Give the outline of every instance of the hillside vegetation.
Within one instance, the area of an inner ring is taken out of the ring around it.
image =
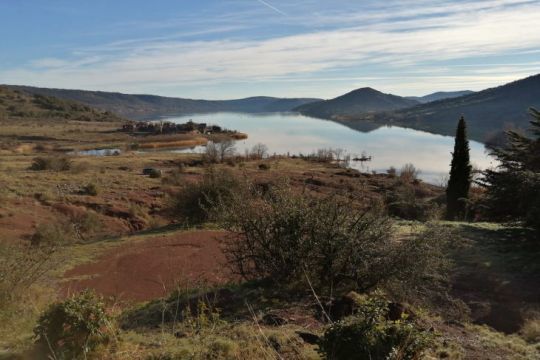
[[[423,96],[408,96],[407,99],[415,100],[421,103],[426,103],[446,99],[454,98],[474,93],[473,91],[467,90],[461,91],[449,91],[451,92],[441,91],[437,92]]]
[[[16,90],[4,86],[0,86],[0,121],[11,120],[16,121],[34,119],[39,119],[43,121],[54,120],[98,121],[119,121],[121,118],[109,112],[105,111],[97,110],[88,106],[72,100],[65,100],[49,96],[29,93],[24,91]]]
[[[329,100],[312,103],[297,107],[296,110],[303,114],[315,117],[330,119],[340,119],[344,117],[349,117],[361,114],[400,109],[410,107],[418,104],[417,101],[389,94],[385,94],[374,89],[370,88],[361,88],[348,93],[339,97]]]
[[[472,94],[450,99],[446,99],[391,112],[380,113],[368,116],[358,115],[349,117],[345,123],[353,128],[364,121],[369,121],[381,124],[391,124],[446,135],[453,135],[456,119],[464,115],[469,125],[469,136],[474,140],[485,142],[502,131],[514,128],[527,129],[529,120],[528,111],[530,107],[540,108],[540,74],[500,86],[480,91]]]
[[[290,111],[296,107],[320,99],[299,98],[252,97],[234,100],[201,100],[166,97],[151,95],[134,95],[118,93],[97,91],[74,90],[42,88],[23,86],[8,86],[12,89],[17,89],[32,93],[77,101],[96,108],[113,112],[128,117],[136,119],[146,119],[158,116],[171,115],[181,115],[197,113],[206,113],[227,111],[232,112],[283,112]]]

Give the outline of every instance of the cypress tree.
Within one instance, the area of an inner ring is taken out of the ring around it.
[[[454,150],[452,156],[449,182],[446,190],[447,204],[447,219],[452,220],[459,219],[463,219],[465,215],[466,205],[466,199],[468,198],[471,181],[472,166],[470,165],[469,144],[467,137],[465,118],[461,117],[458,124],[456,133]]]

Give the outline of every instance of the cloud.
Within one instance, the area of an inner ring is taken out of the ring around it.
[[[37,59],[27,66],[1,71],[0,76],[5,82],[57,87],[120,90],[130,92],[148,92],[148,89],[168,88],[237,82],[300,82],[307,83],[311,80],[321,86],[321,79],[331,78],[336,71],[341,79],[372,79],[371,87],[377,84],[386,89],[389,80],[396,84],[394,91],[409,92],[428,88],[413,82],[423,79],[432,87],[436,86],[440,89],[455,89],[456,85],[472,88],[508,78],[512,80],[524,74],[524,67],[500,64],[491,67],[487,64],[481,71],[460,67],[458,76],[452,61],[485,58],[517,52],[536,51],[540,46],[540,32],[531,30],[540,22],[540,3],[536,1],[504,0],[469,2],[443,2],[436,6],[429,2],[390,2],[389,7],[396,6],[397,11],[389,12],[387,8],[376,7],[365,12],[342,14],[347,27],[324,28],[339,18],[339,14],[319,15],[317,21],[323,29],[303,31],[292,34],[260,39],[240,38],[219,38],[204,40],[187,40],[167,37],[135,40],[78,50],[72,59]],[[495,73],[502,68],[508,73],[503,75]],[[407,86],[399,77],[403,77],[411,83]],[[292,21],[281,17],[277,21]]]
[[[260,3],[274,11],[279,14],[284,16],[288,16],[285,13],[269,3],[263,0],[256,0]]]

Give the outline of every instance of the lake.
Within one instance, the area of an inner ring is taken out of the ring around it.
[[[368,132],[357,131],[335,122],[307,117],[296,113],[247,114],[240,113],[215,113],[163,118],[163,120],[181,123],[191,120],[198,123],[205,123],[249,134],[247,139],[236,142],[237,151],[241,153],[258,143],[264,143],[268,148],[270,154],[308,154],[322,148],[342,148],[353,157],[363,155],[372,156],[372,161],[363,163],[351,162],[351,166],[362,171],[385,172],[391,165],[398,169],[410,162],[421,171],[420,177],[425,181],[438,184],[448,173],[454,141],[453,137],[444,136],[400,127],[381,127]],[[494,161],[486,153],[482,143],[470,141],[471,161],[476,168],[484,169],[494,165]],[[189,150],[199,152],[204,150],[199,147]]]

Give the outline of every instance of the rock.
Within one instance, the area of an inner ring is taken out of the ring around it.
[[[276,314],[272,313],[267,313],[269,314],[265,314],[262,318],[262,323],[266,325],[273,326],[281,326],[286,324],[287,320],[284,318]]]
[[[309,178],[305,180],[305,183],[317,186],[323,186],[326,184],[321,180],[313,178]]]
[[[335,321],[339,320],[354,313],[358,307],[358,303],[362,300],[363,296],[353,291],[352,291],[338,299],[333,299],[324,304],[323,305],[325,311],[332,320]],[[325,316],[321,316],[321,318],[325,318]]]
[[[300,331],[296,331],[297,335],[306,343],[313,345],[319,344],[320,338],[318,335],[308,332]]]
[[[400,303],[389,302],[388,307],[388,312],[386,316],[387,320],[395,321],[400,320],[405,314],[407,317],[407,319],[414,319],[415,315],[413,312],[404,305]]]
[[[185,332],[181,331],[176,331],[174,334],[175,337],[178,338],[184,338],[188,336],[189,335]]]

